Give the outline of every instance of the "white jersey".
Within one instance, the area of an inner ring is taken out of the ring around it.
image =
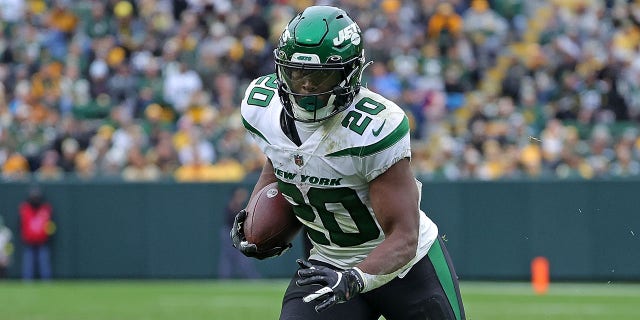
[[[310,258],[342,268],[353,267],[367,257],[370,252],[384,240],[385,236],[374,214],[369,195],[369,183],[398,161],[411,156],[408,119],[403,110],[394,103],[362,87],[350,107],[326,120],[299,147],[287,137],[279,124],[283,108],[278,96],[275,73],[254,80],[247,89],[241,108],[244,126],[254,137],[257,144],[273,164],[280,191],[293,205],[296,216],[302,222],[313,245]],[[420,216],[419,241],[416,255],[409,267],[426,255],[437,236],[437,227],[422,211],[414,213]]]

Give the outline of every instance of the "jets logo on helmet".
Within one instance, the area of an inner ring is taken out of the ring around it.
[[[286,43],[290,38],[291,40],[291,35],[288,28],[285,28],[284,32],[283,32],[280,40],[280,44]]]
[[[354,97],[359,91],[364,63],[364,51],[361,30],[343,9],[327,6],[313,6],[306,9],[291,20],[281,35],[278,47],[274,50],[279,97],[288,115],[298,121],[305,122],[315,122],[324,120],[346,109],[352,102]]]
[[[354,23],[343,29],[338,32],[338,37],[332,39],[335,46],[339,46],[343,44],[348,38],[352,43],[356,45],[360,44],[361,39],[359,33],[361,32],[359,28],[356,23]]]

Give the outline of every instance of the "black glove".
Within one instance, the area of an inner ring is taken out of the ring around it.
[[[296,281],[297,286],[314,285],[319,285],[323,287],[303,298],[303,301],[307,303],[314,300],[320,301],[315,307],[316,312],[320,312],[338,303],[342,303],[352,299],[362,291],[364,287],[364,283],[359,273],[355,270],[351,268],[344,271],[336,271],[327,267],[314,265],[309,262],[298,259],[297,262],[301,268],[297,272],[300,279]]]
[[[259,251],[256,245],[248,242],[245,237],[243,227],[247,214],[246,210],[243,209],[235,216],[233,225],[230,231],[230,236],[233,242],[233,246],[246,256],[256,258],[261,260],[267,258],[280,255],[293,246],[290,244],[283,247],[275,247],[269,250]]]

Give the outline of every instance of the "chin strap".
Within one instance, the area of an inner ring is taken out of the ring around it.
[[[293,118],[289,116],[286,110],[282,110],[280,118],[280,125],[282,130],[288,138],[298,146],[300,146],[302,143],[296,128]]]

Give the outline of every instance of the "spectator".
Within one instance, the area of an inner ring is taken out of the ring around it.
[[[204,163],[211,164],[215,162],[217,156],[212,144],[206,140],[202,133],[202,130],[198,127],[194,127],[189,131],[188,142],[183,147],[179,148],[178,155],[181,164],[185,165],[194,162],[195,154],[197,153],[199,160]]]
[[[96,175],[96,170],[95,165],[88,152],[82,152],[75,156],[75,166],[76,170],[75,173],[75,177],[81,180],[88,180],[93,179]]]
[[[372,67],[372,74],[371,78],[369,82],[371,89],[377,92],[386,96],[392,100],[398,100],[401,94],[402,86],[401,82],[398,76],[394,73],[389,70],[388,66],[383,63],[375,63]]]
[[[482,180],[499,180],[504,174],[504,161],[503,150],[498,141],[491,139],[485,141],[482,147],[482,152],[484,155],[485,160],[480,165],[478,169],[478,177]]]
[[[134,147],[129,150],[128,157],[128,163],[123,170],[122,176],[125,181],[155,181],[160,179],[161,173],[159,168],[154,164],[149,161],[142,153],[140,149]]]
[[[2,215],[0,215],[0,279],[7,278],[7,270],[11,262],[11,258],[13,250],[12,237],[12,233],[10,229],[4,224],[4,219]]]
[[[520,161],[524,169],[525,176],[529,179],[534,180],[546,178],[550,177],[551,173],[543,166],[542,159],[542,152],[540,146],[533,142],[524,147],[521,151],[520,156]]]
[[[158,135],[158,140],[154,148],[148,152],[150,153],[149,157],[153,159],[153,161],[159,168],[163,176],[172,176],[175,171],[179,166],[179,161],[177,153],[173,147],[171,137],[171,133],[167,131],[161,131]]]
[[[238,187],[233,190],[229,201],[224,210],[224,222],[220,230],[220,239],[219,243],[220,251],[220,256],[218,260],[218,278],[223,279],[231,278],[234,276],[241,278],[259,278],[260,276],[252,260],[248,259],[233,247],[229,235],[229,231],[232,227],[235,215],[237,212],[245,208],[249,195],[249,191],[244,187]]]
[[[163,86],[162,77],[160,73],[160,67],[158,59],[154,57],[149,57],[148,60],[144,66],[141,66],[142,70],[142,75],[139,79],[141,88],[149,88],[152,93],[152,97],[153,101],[158,102],[162,101],[163,90]]]
[[[92,1],[91,4],[90,14],[83,22],[83,29],[86,35],[93,39],[100,38],[115,32],[114,27],[113,20],[106,13],[106,6],[104,2],[98,1]]]
[[[589,142],[590,146],[590,152],[585,159],[594,171],[594,177],[607,177],[611,171],[610,167],[612,162],[615,158],[616,154],[611,145],[612,136],[608,128],[602,125],[594,128],[591,134],[591,138]]]
[[[3,23],[7,23],[9,27],[15,26],[17,24],[23,19],[26,11],[27,1],[23,0],[0,0],[0,8],[3,8],[0,11],[0,17]]]
[[[45,41],[45,45],[54,59],[63,59],[67,53],[68,47],[68,42],[71,38],[79,22],[78,18],[72,10],[70,1],[66,0],[54,0],[52,8],[47,13],[44,18],[48,33]]]
[[[548,167],[554,168],[558,165],[560,160],[564,142],[566,138],[565,128],[561,122],[557,119],[550,119],[546,127],[541,134],[541,148],[543,160]]]
[[[586,161],[575,152],[570,150],[563,150],[562,155],[562,163],[555,168],[555,174],[558,178],[563,179],[591,179],[594,174],[593,170],[590,166],[586,164]]]
[[[6,159],[2,168],[2,178],[8,181],[12,181],[27,180],[29,172],[29,165],[26,158],[19,153],[18,152],[14,152]]]
[[[253,34],[262,38],[266,40],[270,38],[270,30],[269,25],[262,14],[264,9],[260,3],[256,2],[250,2],[247,9],[248,15],[241,21],[239,25],[241,29],[247,29],[246,33],[247,32]]]
[[[610,175],[613,177],[627,177],[636,176],[640,175],[640,163],[632,158],[632,154],[630,149],[626,147],[622,144],[617,144],[615,150],[616,154],[616,158],[612,163],[610,167]]]
[[[61,143],[62,156],[59,161],[59,166],[66,172],[71,173],[75,171],[75,158],[80,151],[80,147],[78,142],[73,138],[67,138]]]
[[[122,63],[115,67],[116,73],[107,81],[108,95],[114,99],[115,104],[126,103],[133,105],[138,93],[138,88],[139,80],[132,73],[131,67],[123,63]]]
[[[171,103],[174,109],[180,113],[186,111],[192,96],[195,92],[202,89],[202,82],[199,75],[195,71],[191,70],[185,62],[179,62],[179,68],[176,72],[172,72],[166,75],[164,86],[164,98],[167,102]]]
[[[36,178],[39,180],[61,180],[64,176],[64,171],[61,167],[57,165],[59,156],[55,150],[49,150],[45,152],[40,164],[40,166],[36,171]]]
[[[445,53],[450,45],[454,44],[463,31],[463,19],[455,12],[452,4],[448,2],[444,2],[439,4],[438,4],[436,12],[429,20],[427,27],[427,34],[430,39],[435,39],[441,54]]]
[[[212,171],[212,164],[206,161],[201,158],[200,152],[197,148],[193,148],[191,155],[191,159],[187,162],[182,164],[175,170],[174,177],[176,181],[181,182],[201,182],[208,181],[208,177]]]
[[[90,105],[90,85],[87,79],[81,78],[79,67],[75,65],[67,65],[65,72],[60,82],[60,110],[62,116],[69,116],[75,107],[86,106]]]
[[[478,59],[481,69],[485,70],[493,64],[498,53],[505,41],[509,28],[506,20],[491,9],[487,0],[472,0],[470,8],[466,10],[463,16],[463,27],[474,47],[474,51]]]
[[[28,281],[36,278],[36,269],[39,276],[42,280],[48,280],[52,278],[51,255],[49,244],[51,237],[55,231],[55,226],[52,220],[52,206],[46,201],[40,188],[36,186],[30,189],[28,196],[25,201],[20,204],[19,208],[21,231],[21,237],[23,245],[22,278]]]

